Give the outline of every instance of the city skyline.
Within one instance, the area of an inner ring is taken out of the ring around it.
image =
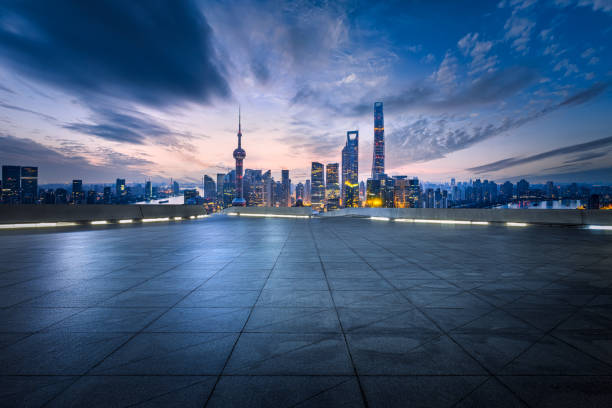
[[[60,1],[52,12],[38,2],[9,2],[0,6],[0,165],[39,166],[41,184],[66,182],[76,178],[99,184],[121,177],[131,181],[176,179],[198,185],[203,174],[227,173],[234,165],[235,108],[241,103],[244,129],[249,136],[244,148],[250,152],[244,169],[270,169],[278,180],[285,168],[296,182],[310,178],[311,162],[341,163],[344,134],[351,129],[360,131],[359,182],[371,177],[374,135],[372,104],[382,102],[385,108],[383,169],[389,175],[404,175],[437,182],[450,179],[518,180],[605,183],[612,181],[610,124],[610,50],[605,46],[612,8],[598,1],[510,1],[464,5],[445,3],[435,10],[424,3],[371,5],[365,3],[311,4],[184,2],[153,8],[136,4],[131,10],[112,0],[107,7],[80,7]],[[143,35],[151,39],[138,58],[130,58]],[[127,26],[95,29],[91,27],[120,18]],[[160,24],[154,32],[139,20],[144,14]],[[107,52],[107,46],[117,36],[126,40]],[[446,25],[443,38],[434,30],[437,24]],[[77,31],[90,46],[71,39]],[[73,67],[92,66],[91,72],[77,72]],[[237,17],[243,23],[238,27],[230,22]],[[68,14],[80,22],[66,21]]]

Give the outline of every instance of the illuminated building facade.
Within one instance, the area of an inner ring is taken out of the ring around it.
[[[38,167],[25,166],[21,168],[21,203],[26,204],[33,204],[37,202],[38,196]]]
[[[203,180],[203,190],[204,198],[210,200],[215,200],[216,198],[216,186],[215,182],[210,176],[206,175],[204,175]]]
[[[84,196],[82,188],[82,180],[73,180],[72,183],[72,200],[73,204],[82,204]]]
[[[299,200],[304,201],[304,184],[300,182],[296,185],[295,192],[296,202]]]
[[[340,193],[339,170],[339,163],[331,163],[327,165],[326,172],[326,182],[325,186],[326,196],[326,207],[328,211],[338,209],[340,206],[340,199],[341,191]]]
[[[20,199],[20,185],[21,171],[19,166],[2,166],[2,202],[5,204],[15,204],[19,203]]]
[[[118,179],[120,178],[116,179],[116,188],[115,188],[117,200],[120,203],[125,203],[127,200],[127,195],[126,184],[125,179]],[[73,195],[74,193],[74,186],[73,188]]]
[[[385,152],[384,129],[383,102],[375,102],[374,107],[374,140],[373,151],[372,174],[372,179],[377,179],[381,177],[385,174]]]
[[[289,170],[281,170],[282,195],[280,198],[280,207],[291,207],[291,181],[289,177]]]
[[[242,136],[241,129],[240,110],[239,113],[239,127],[237,135],[238,139],[238,147],[234,150],[233,155],[235,162],[235,175],[236,179],[235,184],[235,197],[232,201],[232,206],[246,206],[246,201],[243,196],[243,161],[246,156],[246,152],[241,146],[241,140]]]
[[[312,162],[311,169],[311,205],[313,209],[319,211],[323,211],[324,207],[325,194],[324,175],[324,168],[323,164],[316,162]]]
[[[346,144],[342,151],[342,203],[344,207],[359,207],[359,192],[358,169],[358,145],[359,135],[358,131],[348,131]]]

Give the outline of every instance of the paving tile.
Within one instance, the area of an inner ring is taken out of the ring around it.
[[[235,308],[220,307],[216,308],[175,308],[170,310],[144,330],[148,332],[240,332],[244,325],[251,309],[245,308]]]
[[[292,376],[288,377],[270,376],[223,376],[219,382],[209,402],[208,407],[251,407],[256,408],[281,407],[364,407],[359,388],[355,377],[341,376]]]
[[[235,349],[230,358],[224,374],[286,375],[353,375],[353,370],[343,337],[339,334],[279,334],[257,333],[244,333],[239,339]]]
[[[2,406],[11,407],[40,407],[52,399],[73,383],[77,377],[63,376],[2,376],[0,379],[0,398]]]
[[[255,307],[247,324],[245,330],[249,332],[276,333],[328,333],[333,332],[337,333],[341,332],[340,326],[336,312],[331,308],[297,308]]]

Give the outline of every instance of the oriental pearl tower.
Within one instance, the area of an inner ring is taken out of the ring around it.
[[[242,133],[241,132],[241,126],[240,107],[239,109],[239,127],[237,135],[238,137],[238,146],[233,152],[233,157],[235,158],[236,166],[236,180],[235,197],[232,201],[232,206],[246,206],[246,202],[243,196],[243,161],[246,157],[246,153],[244,149],[242,149],[241,144]]]

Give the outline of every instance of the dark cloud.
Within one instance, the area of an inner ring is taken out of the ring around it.
[[[513,157],[479,166],[467,169],[468,171],[476,173],[488,173],[493,172],[521,164],[529,163],[553,157],[570,154],[583,152],[610,146],[612,145],[612,137],[607,137],[588,142],[556,149],[523,158]]]
[[[89,135],[100,137],[110,141],[131,143],[134,144],[144,144],[146,140],[152,137],[158,137],[171,134],[171,130],[139,112],[125,113],[116,112],[108,108],[100,108],[95,111],[94,118],[95,124],[75,122],[64,125],[64,128],[77,132]]]
[[[504,70],[485,74],[467,85],[447,95],[443,95],[438,92],[438,88],[429,83],[415,85],[398,94],[393,94],[381,97],[385,104],[385,111],[390,112],[402,112],[416,108],[420,110],[425,109],[436,111],[471,108],[475,106],[488,104],[503,101],[536,82],[539,77],[538,73],[531,68],[520,67],[511,67]],[[371,113],[372,105],[369,100],[353,107],[352,111],[353,115],[362,115]]]
[[[0,58],[18,72],[72,92],[86,100],[96,95],[108,95],[157,106],[164,106],[183,101],[209,102],[213,97],[228,97],[230,91],[212,44],[213,33],[204,16],[192,1],[134,0],[127,1],[117,0],[94,1],[58,0],[51,3],[37,0],[8,0],[1,3],[0,12],[3,22],[0,26]]]
[[[399,162],[412,161],[427,161],[445,157],[446,154],[465,149],[482,141],[504,133],[551,113],[561,108],[585,103],[600,94],[606,88],[600,89],[602,84],[595,84],[594,86],[571,96],[559,103],[520,117],[506,117],[498,124],[488,124],[473,126],[456,126],[444,115],[439,119],[434,120],[426,118],[422,118],[408,125],[393,131],[388,134],[389,145],[399,146],[396,150],[390,152],[389,157],[391,161]],[[517,158],[509,158],[498,162],[472,168],[467,170],[479,173],[491,171],[488,166],[499,169],[510,166],[512,161]]]
[[[2,102],[0,102],[0,108],[2,108],[21,112],[28,113],[49,121],[54,121],[57,119],[53,117],[36,111],[35,111],[10,104]]]
[[[610,151],[611,150],[606,150],[602,151],[596,152],[591,152],[579,155],[564,162],[566,164],[573,164],[591,160],[602,157],[606,156]]]
[[[149,160],[120,153],[108,148],[96,149],[95,154],[97,159],[102,161],[100,165],[93,165],[84,155],[93,154],[86,146],[79,143],[69,142],[63,142],[58,149],[54,149],[30,139],[18,138],[10,135],[0,134],[0,160],[3,164],[26,165],[39,166],[39,177],[41,183],[66,182],[76,178],[81,178],[89,182],[104,182],[121,176],[133,179],[140,179],[144,178],[142,169],[153,164]]]

